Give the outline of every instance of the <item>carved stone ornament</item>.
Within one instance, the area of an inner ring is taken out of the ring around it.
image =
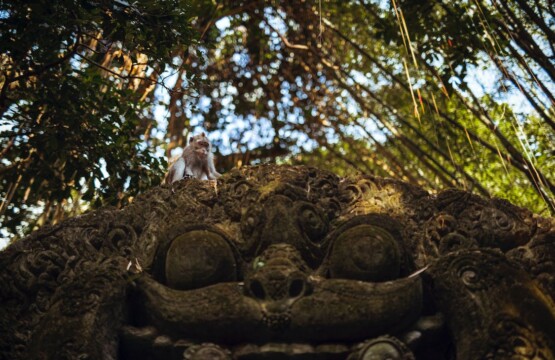
[[[191,179],[151,189],[122,210],[101,209],[40,230],[0,252],[0,359],[262,359],[347,359],[351,360],[412,359],[476,360],[481,359],[555,359],[555,222],[498,199],[485,199],[460,190],[445,191],[435,195],[398,181],[368,176],[342,177],[312,168],[268,165],[229,171],[215,183]]]

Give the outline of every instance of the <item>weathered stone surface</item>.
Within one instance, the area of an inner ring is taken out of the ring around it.
[[[218,186],[191,178],[176,183],[173,191],[168,187],[155,188],[139,197],[124,210],[102,209],[38,231],[0,253],[0,359],[422,359],[555,359],[555,220],[543,218],[498,199],[489,200],[455,189],[435,195],[398,181],[367,176],[343,178],[313,168],[262,166],[231,171],[218,180]]]

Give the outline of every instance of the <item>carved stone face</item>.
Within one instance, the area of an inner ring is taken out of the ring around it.
[[[152,271],[139,277],[132,298],[131,313],[143,315],[134,319],[125,330],[125,347],[130,349],[147,342],[144,328],[171,339],[174,345],[178,341],[213,342],[233,353],[248,357],[278,353],[282,356],[296,352],[315,357],[319,353],[313,346],[328,346],[323,358],[333,352],[338,357],[349,355],[351,344],[382,335],[402,332],[418,319],[422,308],[422,284],[419,276],[408,278],[412,266],[404,248],[400,223],[391,216],[376,214],[359,214],[338,219],[349,200],[343,202],[335,197],[339,184],[336,177],[304,174],[304,178],[276,172],[273,179],[245,177],[231,186],[218,188],[218,193],[225,216],[212,222],[189,220],[154,228],[151,236],[160,242],[153,255]],[[272,348],[278,344],[282,350],[261,350],[264,346]],[[140,351],[155,353],[153,341],[150,347]],[[152,356],[163,357],[161,352]]]
[[[13,345],[1,347],[10,358],[53,356],[134,359],[446,359],[504,358],[502,354],[528,353],[550,359],[553,340],[548,335],[555,326],[553,300],[553,242],[554,221],[540,218],[504,202],[484,200],[462,192],[446,192],[436,197],[397,181],[367,177],[343,178],[310,168],[265,166],[232,171],[220,179],[216,188],[208,182],[188,179],[175,184],[175,194],[168,188],[153,189],[122,211],[102,210],[40,232],[12,246],[1,256],[0,288],[4,292],[2,324],[15,323],[13,334],[1,338]],[[524,266],[515,269],[509,258]]]

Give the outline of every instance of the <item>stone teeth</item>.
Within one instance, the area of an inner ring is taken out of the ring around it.
[[[163,335],[156,337],[156,338],[153,343],[153,346],[157,347],[158,346],[162,347],[166,346],[170,346],[173,345],[173,341],[168,336]]]
[[[233,352],[234,356],[239,359],[244,358],[250,358],[250,356],[259,355],[264,355],[271,356],[271,354],[285,356],[308,354],[316,354],[326,356],[325,354],[334,355],[343,354],[347,355],[349,352],[349,346],[342,344],[322,344],[315,346],[305,343],[267,343],[262,345],[250,344],[246,344],[236,347]]]
[[[127,325],[129,326],[124,326],[122,329],[122,333],[125,335],[143,339],[154,340],[158,334],[158,332],[156,328],[152,326],[141,327],[137,327],[131,326]]]

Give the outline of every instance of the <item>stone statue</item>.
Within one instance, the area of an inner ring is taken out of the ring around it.
[[[186,179],[173,184],[152,189],[121,210],[104,208],[42,229],[0,252],[0,359],[459,359],[555,359],[555,219],[540,217],[500,199],[489,200],[455,189],[432,195],[419,188],[395,180],[364,176],[342,178],[314,168],[269,165],[233,170],[218,179],[218,187],[196,179]]]

